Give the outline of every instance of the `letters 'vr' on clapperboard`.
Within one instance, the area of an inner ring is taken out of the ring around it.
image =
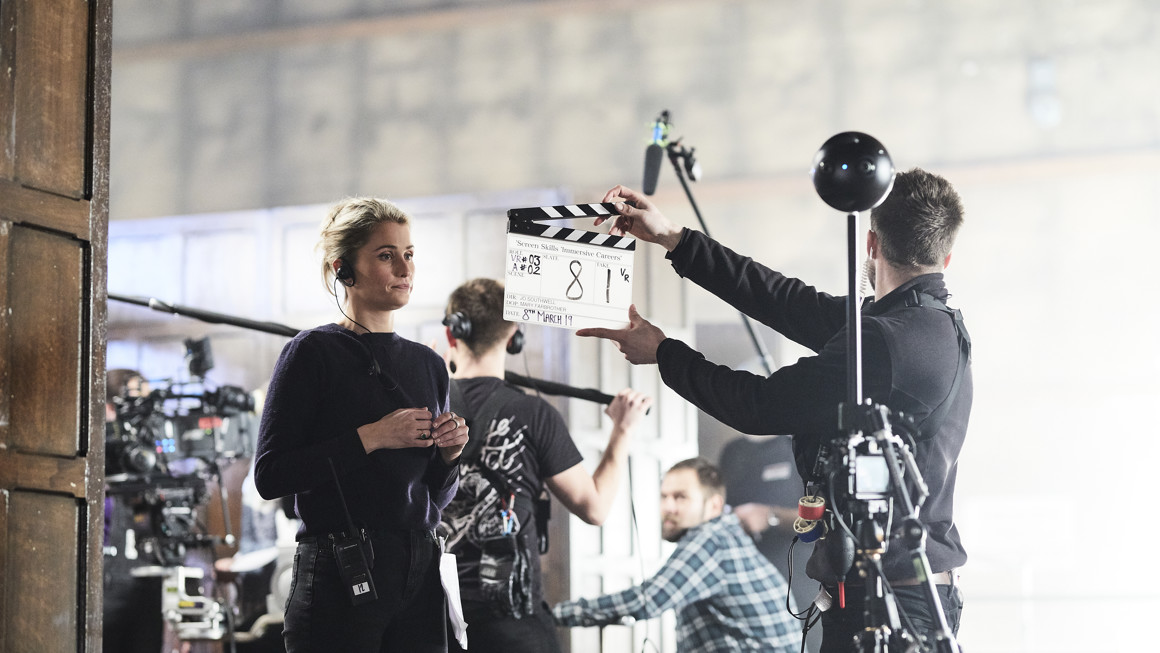
[[[628,324],[628,309],[631,304],[635,239],[597,232],[542,224],[546,221],[618,215],[612,202],[512,209],[508,211],[508,226],[504,316],[505,320],[573,329],[596,327],[622,328]]]

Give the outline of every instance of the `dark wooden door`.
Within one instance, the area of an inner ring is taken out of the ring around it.
[[[0,0],[0,534],[0,652],[100,651],[101,569],[103,526],[103,460],[105,291],[111,16],[110,0]]]

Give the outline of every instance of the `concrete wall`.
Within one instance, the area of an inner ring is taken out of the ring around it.
[[[957,512],[971,560],[964,572],[968,601],[961,636],[971,651],[1126,651],[1144,648],[1140,616],[1160,608],[1160,591],[1141,579],[1149,543],[1159,534],[1147,508],[1108,510],[1152,495],[1153,463],[1160,455],[1151,408],[1160,404],[1160,363],[1154,294],[1160,175],[1160,5],[1150,0],[724,0],[392,3],[386,11],[370,1],[120,0],[115,11],[111,216],[112,220],[323,203],[354,193],[415,197],[561,187],[578,201],[595,201],[616,182],[638,185],[649,121],[666,108],[707,171],[694,190],[714,237],[836,294],[843,292],[844,219],[815,197],[807,175],[813,154],[829,135],[851,129],[868,132],[887,145],[899,169],[919,165],[946,175],[962,192],[969,216],[947,278],[975,340],[976,405],[961,468]],[[695,220],[670,170],[664,170],[657,201],[673,218],[692,226]],[[705,322],[733,322],[735,314],[696,289],[690,313]],[[1122,626],[1106,626],[1096,613],[1119,615]],[[778,346],[784,363],[802,353]],[[1108,555],[1126,557],[1126,568],[1112,567]]]

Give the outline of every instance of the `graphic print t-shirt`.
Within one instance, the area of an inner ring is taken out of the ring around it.
[[[461,591],[464,601],[480,601],[478,576],[480,555],[479,543],[503,535],[500,493],[478,470],[482,464],[503,476],[514,491],[523,497],[517,501],[512,531],[521,533],[521,542],[529,549],[535,601],[541,600],[538,537],[529,499],[540,496],[545,480],[582,462],[582,457],[571,438],[562,417],[554,408],[538,397],[524,395],[515,398],[502,408],[490,424],[472,424],[472,438],[483,435],[484,441],[476,461],[461,465],[459,489],[454,499],[444,510],[439,531],[447,537],[447,550],[457,556]],[[452,406],[454,410],[472,419],[491,394],[506,382],[492,376],[451,381],[461,388],[466,406]]]

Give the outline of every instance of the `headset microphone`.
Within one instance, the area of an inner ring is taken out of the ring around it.
[[[359,338],[360,343],[362,343],[366,349],[371,359],[371,366],[368,370],[368,375],[373,376],[382,376],[382,369],[370,347]]]
[[[647,195],[651,195],[655,192],[667,142],[669,127],[669,112],[664,110],[652,126],[652,139],[646,149],[642,190]]]
[[[337,296],[337,284],[341,283],[348,287],[354,285],[354,276],[353,269],[347,266],[343,259],[338,259],[339,265],[336,271],[336,277],[334,283],[334,295],[338,309],[348,320],[364,330],[365,334],[355,334],[355,339],[362,347],[370,358],[371,363],[367,371],[368,376],[376,376],[386,384],[385,375],[371,347],[362,339],[363,335],[371,333],[369,329],[346,314]],[[391,388],[387,388],[391,390],[397,388],[397,383]]]

